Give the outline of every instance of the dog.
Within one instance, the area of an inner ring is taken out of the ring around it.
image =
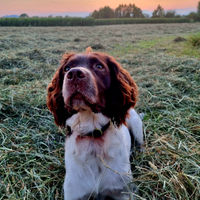
[[[67,128],[68,132],[65,144],[65,163],[66,173],[64,183],[64,200],[128,200],[137,190],[134,184],[129,184],[131,181],[131,166],[129,161],[132,143],[130,138],[134,138],[134,143],[141,148],[143,144],[143,137],[142,122],[139,116],[134,109],[138,98],[138,89],[136,84],[133,79],[127,71],[121,67],[119,63],[112,57],[104,53],[93,52],[88,47],[85,53],[76,54],[72,53],[64,54],[61,61],[61,65],[55,74],[52,81],[49,85],[47,91],[47,105],[54,117],[55,123],[59,126]]]

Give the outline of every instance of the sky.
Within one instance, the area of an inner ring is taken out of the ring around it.
[[[82,16],[82,17],[86,16],[91,13],[96,9],[97,11],[100,7],[109,6],[112,8],[116,8],[120,4],[125,4],[134,3],[138,7],[139,7],[147,13],[153,11],[159,3],[165,10],[173,9],[177,10],[177,13],[182,14],[197,10],[196,8],[199,0],[130,0],[90,0],[0,0],[0,17],[7,15],[19,15],[25,13],[31,16],[48,16],[52,14],[53,16],[60,15],[64,16],[68,14],[70,16]]]

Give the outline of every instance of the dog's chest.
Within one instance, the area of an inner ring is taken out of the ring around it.
[[[109,130],[109,131],[105,133],[106,134],[101,137],[95,138],[86,136],[85,138],[75,134],[71,136],[73,137],[66,141],[66,146],[65,150],[69,157],[70,157],[75,161],[83,163],[83,165],[92,165],[94,162],[95,166],[98,162],[102,164],[104,160],[105,161],[108,162],[117,156],[122,155],[122,151],[125,151],[121,148],[122,144],[122,140],[118,137],[116,132],[113,132]]]
[[[78,136],[76,139],[76,155],[84,156],[84,155],[86,156],[86,160],[91,159],[98,159],[100,158],[109,159],[110,155],[109,154],[110,144],[109,144],[110,142],[105,140],[104,137],[95,138],[89,137],[87,137],[83,138]]]
[[[73,132],[73,134],[66,140],[65,149],[65,163],[66,171],[65,182],[66,188],[70,188],[71,191],[75,184],[76,187],[80,186],[81,190],[86,192],[90,194],[92,191],[97,194],[104,192],[106,190],[114,191],[115,190],[122,189],[124,185],[124,181],[120,177],[118,174],[114,173],[116,170],[119,174],[130,173],[129,157],[130,147],[129,141],[126,145],[125,140],[127,134],[128,137],[128,132],[124,131],[121,129],[115,129],[114,127],[110,127],[104,134],[102,137],[98,138],[86,137],[81,137],[77,132]],[[79,180],[85,180],[83,185]],[[73,185],[73,187],[70,186]]]

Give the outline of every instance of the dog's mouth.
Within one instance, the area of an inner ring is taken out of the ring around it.
[[[66,106],[68,109],[72,109],[77,111],[90,109],[94,112],[99,112],[100,108],[100,105],[99,107],[95,97],[87,95],[87,94],[82,93],[78,92],[74,92],[68,99],[66,105]]]
[[[84,104],[88,105],[86,104],[91,104],[95,103],[91,101],[88,97],[88,96],[81,94],[83,93],[75,92],[70,98],[70,105],[73,106],[77,104],[77,105],[82,104],[80,105]]]

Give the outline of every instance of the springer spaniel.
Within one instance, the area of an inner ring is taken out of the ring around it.
[[[138,93],[137,86],[129,73],[125,70],[110,56],[104,53],[91,52],[90,48],[86,53],[78,54],[64,54],[60,67],[55,74],[52,81],[48,87],[47,106],[54,116],[55,122],[58,126],[67,127],[69,133],[66,138],[65,147],[65,162],[66,172],[64,184],[64,200],[128,200],[136,191],[136,187],[133,183],[129,184],[131,181],[131,168],[129,159],[131,150],[131,137],[139,146],[143,144],[143,139],[142,122],[140,118],[133,108],[136,104]]]

